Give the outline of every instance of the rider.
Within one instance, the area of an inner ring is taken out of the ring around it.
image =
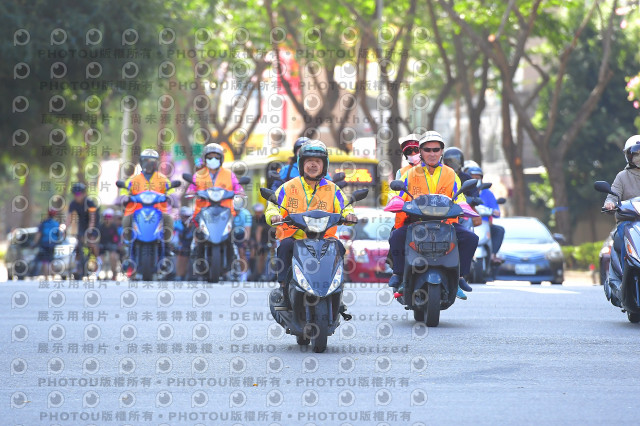
[[[326,146],[318,140],[310,140],[300,148],[298,159],[298,167],[304,174],[282,185],[275,193],[279,204],[286,208],[289,213],[301,213],[312,210],[320,210],[341,214],[349,222],[357,222],[352,205],[346,206],[345,196],[339,187],[332,182],[325,178],[329,164],[328,152]],[[305,239],[305,233],[301,230],[285,225],[273,225],[283,221],[288,214],[284,209],[280,209],[276,204],[269,202],[265,215],[267,223],[272,226],[277,226],[276,238],[281,242],[277,250],[278,264],[277,279],[283,289],[285,306],[290,309],[286,278],[292,262],[294,239]],[[325,234],[325,238],[335,238],[337,227],[331,227]],[[343,257],[345,250],[342,244],[337,244]]]
[[[202,156],[205,165],[194,174],[194,183],[197,191],[205,190],[211,188],[216,187],[235,192],[235,194],[243,194],[244,191],[236,176],[232,171],[222,167],[224,159],[224,150],[222,146],[216,143],[209,143],[203,149]],[[197,218],[201,209],[208,207],[210,204],[209,200],[197,198],[195,204],[195,208],[193,216],[193,222],[197,227]],[[196,239],[193,239],[192,246],[192,257],[201,258],[203,254],[201,244],[195,244]],[[220,200],[220,206],[230,209],[232,215],[235,217],[236,213],[234,208],[233,199]],[[194,247],[197,249],[195,252]]]
[[[453,169],[441,163],[441,157],[445,144],[441,135],[435,131],[427,131],[419,141],[421,164],[410,169],[403,177],[405,185],[414,197],[425,194],[435,193],[453,197],[461,186],[460,181]],[[398,212],[396,216],[396,224],[389,241],[391,254],[393,261],[393,274],[389,281],[389,285],[398,289],[397,293],[402,294],[404,289],[402,284],[405,259],[404,247],[406,238],[407,227],[411,219],[404,212]],[[458,242],[458,247],[460,259],[460,273],[458,297],[464,300],[466,296],[459,288],[472,292],[471,288],[462,277],[469,273],[472,259],[478,243],[478,237],[472,232],[461,226],[456,219],[452,219]],[[466,202],[464,195],[460,194],[455,200],[456,203]],[[401,196],[405,201],[409,199],[409,195],[401,191]]]
[[[60,225],[56,218],[58,210],[54,208],[49,208],[47,216],[40,224],[38,227],[38,231],[32,243],[34,247],[40,247],[35,259],[36,265],[40,262],[41,266],[41,274],[47,277],[49,270],[49,265],[54,259],[55,246],[60,243],[62,239],[60,231]]]
[[[163,194],[167,194],[171,189],[171,184],[168,178],[163,174],[158,171],[159,161],[159,156],[158,152],[152,149],[145,149],[140,156],[140,160],[141,172],[128,180],[126,188],[122,190],[129,194],[134,195],[147,191],[152,191]],[[125,196],[124,201],[126,206],[123,221],[124,237],[125,243],[130,243],[132,236],[133,213],[143,207],[140,203],[128,202],[129,198]],[[163,241],[168,247],[167,252],[170,252],[171,239],[173,235],[173,221],[171,217],[167,212],[167,202],[156,203],[155,207],[162,212],[163,224]]]
[[[640,135],[634,135],[627,140],[624,146],[623,152],[627,163],[627,167],[618,173],[612,184],[612,191],[620,196],[620,201],[625,201],[640,196],[640,186],[638,183],[640,179]],[[617,231],[615,234],[613,247],[618,253],[622,268],[625,267],[626,248],[624,243],[624,231],[630,222],[621,220],[616,214]],[[622,277],[617,274],[612,261],[609,267],[609,273],[608,286],[612,288],[607,295],[616,306],[620,306],[620,303],[614,295],[621,284]],[[617,198],[610,194],[606,199],[603,207],[607,210],[615,210],[617,203]]]
[[[103,221],[99,228],[100,234],[100,246],[101,254],[106,253],[109,264],[112,274],[112,279],[116,281],[118,270],[120,237],[118,226],[114,220],[115,212],[112,208],[107,208],[103,213]]]
[[[98,218],[98,207],[94,201],[87,197],[87,189],[84,183],[78,182],[73,184],[71,190],[74,198],[69,205],[67,217],[65,223],[65,229],[70,229],[69,227],[72,221],[77,222],[77,236],[78,246],[76,250],[76,259],[78,259],[84,245],[88,247],[97,258],[98,254],[98,246],[92,242],[96,236],[97,232]]]
[[[481,219],[490,223],[490,229],[492,245],[492,260],[496,261],[496,255],[502,244],[504,237],[505,231],[503,227],[494,224],[490,222],[488,217],[484,217]],[[492,191],[488,188],[482,190],[479,195],[483,203],[483,205],[493,210],[492,217],[499,218],[501,213],[499,205]],[[478,180],[478,184],[482,184],[483,174],[482,168],[473,166],[466,171],[472,178]]]
[[[396,172],[395,180],[399,180],[410,169],[416,165],[420,163],[419,144],[419,140],[421,139],[421,135],[417,134],[411,134],[399,139],[400,146],[403,154],[408,163],[408,164],[403,167]]]

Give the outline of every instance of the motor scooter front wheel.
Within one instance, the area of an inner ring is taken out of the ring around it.
[[[640,322],[640,314],[636,313],[632,313],[627,311],[627,317],[630,323],[636,323]]]
[[[329,304],[332,301],[328,298],[319,301],[312,307],[313,313],[311,327],[311,332],[307,333],[314,352],[317,353],[321,353],[325,351],[327,346],[328,331],[329,325]],[[302,337],[306,338],[307,336]]]

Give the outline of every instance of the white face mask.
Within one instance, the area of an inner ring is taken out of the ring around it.
[[[407,157],[407,161],[408,160],[410,164],[415,165],[420,161],[420,155],[419,153],[417,154],[411,155]]]
[[[217,158],[210,158],[212,159],[207,159],[206,162],[207,167],[211,169],[216,169],[220,167],[220,160]]]

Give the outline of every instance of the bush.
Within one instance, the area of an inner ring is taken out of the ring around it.
[[[599,258],[599,254],[604,242],[605,241],[597,241],[599,242],[586,243],[576,246],[566,246],[562,247],[566,265],[568,269],[580,269],[589,270],[589,266],[592,264],[597,267]]]

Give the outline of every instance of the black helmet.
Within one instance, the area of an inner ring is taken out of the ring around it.
[[[455,147],[449,147],[444,150],[443,156],[443,160],[444,164],[450,167],[457,173],[459,173],[464,163],[464,157],[463,153],[459,148]]]
[[[297,155],[297,151],[301,148],[303,144],[311,140],[307,137],[299,137],[294,144],[293,149],[294,156],[295,155]]]
[[[86,191],[86,185],[83,183],[79,182],[72,184],[71,192],[74,194],[85,193]]]
[[[472,176],[475,175],[480,175],[482,178],[483,176],[483,172],[480,166],[470,166],[465,172]]]
[[[318,140],[308,140],[300,149],[298,159],[298,167],[301,175],[303,175],[303,171],[304,161],[308,158],[321,158],[323,162],[323,169],[320,178],[326,176],[328,168],[329,162],[328,156],[328,152],[325,144]]]

